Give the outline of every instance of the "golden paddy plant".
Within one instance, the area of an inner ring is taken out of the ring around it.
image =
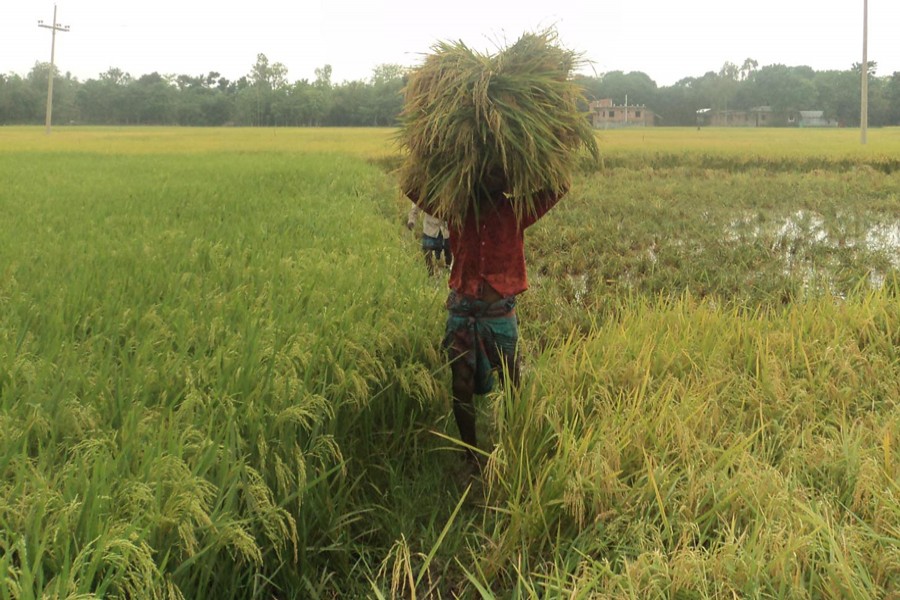
[[[478,200],[505,190],[519,218],[533,212],[535,200],[542,192],[561,193],[569,188],[578,151],[584,146],[596,159],[600,156],[591,125],[578,107],[583,92],[571,76],[580,59],[577,54],[560,46],[553,31],[524,34],[516,43],[493,54],[478,53],[461,42],[440,42],[411,75],[405,91],[405,105],[401,117],[400,144],[405,153],[400,172],[401,186],[423,198],[432,214],[459,223],[471,209],[478,212]]]
[[[51,136],[44,135],[35,127],[13,126],[0,129],[0,156],[8,156],[23,152],[88,152],[104,156],[172,154],[178,155],[245,154],[259,155],[266,152],[305,156],[313,154],[352,156],[374,162],[395,160],[396,151],[389,142],[395,130],[387,128],[306,128],[284,127],[272,128],[250,127],[218,128],[140,127],[61,126],[54,128]]]

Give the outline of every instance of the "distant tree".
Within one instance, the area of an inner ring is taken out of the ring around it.
[[[200,125],[219,126],[229,123],[232,119],[232,114],[233,108],[232,103],[224,91],[216,89],[211,93],[204,96],[201,102],[200,110],[202,117],[201,122],[195,123]]]
[[[703,76],[694,78],[689,78],[680,81],[685,85],[693,92],[693,96],[698,108],[725,108],[720,104],[721,90],[721,79],[716,71],[708,71]]]
[[[270,126],[369,125],[381,126],[395,124],[402,107],[402,91],[406,78],[406,67],[395,64],[377,65],[368,79],[334,84],[330,64],[315,69],[315,79],[289,82],[287,68],[259,53],[248,74],[232,82],[213,69],[204,75],[148,73],[137,78],[112,66],[96,78],[80,82],[69,73],[54,72],[54,121],[58,123],[222,125],[227,123]],[[618,104],[646,105],[661,117],[661,125],[694,125],[698,108],[749,109],[767,104],[778,112],[819,109],[846,126],[859,124],[861,63],[856,63],[844,71],[816,71],[807,66],[766,65],[760,69],[756,60],[748,58],[740,65],[726,61],[720,70],[681,79],[672,86],[660,87],[645,73],[613,71],[595,77],[576,76],[588,99],[610,98]],[[0,124],[21,123],[41,124],[44,117],[50,64],[37,62],[27,75],[0,74]],[[900,125],[900,73],[878,78],[876,61],[869,61],[869,125]]]
[[[223,79],[220,73],[214,71],[210,71],[204,79],[204,87],[209,88],[219,87],[219,81]],[[223,80],[225,81],[225,86],[227,89],[227,80]]]
[[[732,81],[739,81],[740,70],[738,66],[730,61],[726,61],[721,68],[718,75],[721,79]]]
[[[78,120],[78,111],[75,99],[79,82],[69,73],[62,75],[55,66],[53,72],[54,79],[53,94],[53,123],[70,123]],[[50,71],[50,63],[36,62],[32,69],[27,76],[28,85],[33,89],[35,97],[41,98],[38,108],[38,113],[42,116],[46,115],[47,93]]]
[[[320,68],[316,68],[314,71],[316,78],[313,84],[316,88],[323,89],[330,89],[332,86],[331,80],[332,74],[332,67],[329,63]]]
[[[366,124],[377,126],[393,125],[402,109],[403,103],[402,90],[405,84],[407,69],[401,65],[393,64],[383,64],[377,66],[373,71],[372,77],[370,82],[371,92],[368,104],[364,111]]]
[[[307,97],[310,106],[311,120],[311,124],[318,126],[324,123],[331,111],[331,105],[333,101],[333,91],[331,79],[332,75],[332,69],[331,65],[327,64],[322,67],[314,70],[316,78],[312,85],[312,89],[307,91]]]
[[[890,116],[892,112],[892,108],[890,94],[890,78],[872,77],[868,87],[868,125],[878,127],[891,124]]]
[[[895,125],[900,125],[900,72],[896,71],[885,80],[885,95],[888,105],[888,112],[886,118],[888,124]]]
[[[281,62],[270,63],[265,54],[261,53],[257,55],[257,62],[253,65],[249,78],[252,84],[258,86],[266,88],[270,90],[278,89],[286,85],[287,81],[287,69]]]
[[[143,75],[127,87],[126,99],[135,111],[136,122],[140,124],[155,125],[171,125],[177,123],[177,88],[169,82],[169,78],[156,72]]]
[[[327,123],[334,126],[357,126],[372,125],[372,87],[366,84],[366,82],[357,80],[343,83],[332,88],[332,100],[329,107]]]
[[[859,125],[860,104],[859,75],[849,70],[843,71],[831,70],[816,73],[813,81],[817,94],[816,109],[823,110],[828,118],[836,119],[841,125]]]
[[[628,103],[634,105],[641,104],[652,105],[655,99],[657,88],[656,83],[646,74],[642,72],[633,72],[625,73],[621,71],[611,71],[594,80],[586,78],[580,80],[587,92],[589,101],[605,98],[610,98],[617,104],[625,104],[627,95]]]
[[[788,67],[784,65],[777,64],[763,67],[754,73],[745,84],[743,99],[752,106],[770,106],[777,112],[782,113],[793,110],[809,110],[816,109],[819,95],[813,80],[815,73],[811,68],[803,66],[797,67]]]
[[[66,72],[55,81],[53,92],[54,96],[53,113],[53,119],[56,124],[65,124],[80,123],[82,119],[77,101],[77,94],[81,84],[70,72]]]
[[[583,93],[586,98],[590,98],[591,100],[596,99],[595,87],[599,84],[599,79],[594,77],[590,77],[580,74],[575,74],[574,80],[581,88]]]
[[[716,81],[713,87],[713,95],[714,97],[713,106],[720,109],[736,108],[734,100],[739,87],[740,75],[740,70],[738,66],[730,61],[726,61],[718,72]]]
[[[181,74],[183,75],[177,75],[174,80],[177,88],[181,91],[203,88],[205,83],[205,78],[202,76],[191,76]]]
[[[316,120],[320,118],[315,107],[315,98],[319,93],[308,80],[304,79],[293,84],[289,95],[290,103],[286,108],[289,110],[289,117],[291,124],[299,126],[310,126],[318,124]]]
[[[256,109],[252,124],[257,126],[268,125],[274,125],[273,103],[276,90],[280,90],[287,85],[287,69],[281,62],[271,63],[265,54],[259,53],[248,77],[252,87],[252,94]],[[247,103],[247,94],[245,94],[244,103]]]
[[[754,59],[750,58],[746,58],[742,64],[740,70],[740,74],[739,78],[741,81],[745,81],[750,78],[750,77],[758,67],[758,62]]]
[[[45,62],[36,62],[26,77],[27,83],[34,93],[35,97],[40,98],[40,105],[37,109],[40,115],[45,115],[46,111],[46,99],[48,87],[50,71],[50,64]],[[54,66],[54,77],[58,76],[58,71]],[[54,89],[55,95],[59,92]]]
[[[42,98],[46,99],[46,89],[42,93],[31,85],[29,81],[15,74],[9,74],[0,78],[0,124],[15,124],[38,123],[41,117]]]
[[[407,74],[408,69],[402,65],[390,63],[384,63],[376,66],[373,70],[371,80],[372,85],[381,85],[394,83],[398,82],[402,84]]]
[[[689,80],[682,80],[674,85],[660,88],[657,93],[652,109],[662,118],[660,124],[670,126],[693,126],[696,122],[696,113],[697,109],[709,106],[699,99],[696,89],[692,88]]]
[[[869,77],[873,77],[876,75],[877,67],[877,61],[868,61],[868,71]],[[858,77],[861,73],[862,63],[858,62],[854,62],[851,67],[851,71],[856,73]]]
[[[131,82],[132,78],[130,74],[121,70],[121,69],[110,67],[107,71],[99,75],[101,81],[114,85],[125,85]]]

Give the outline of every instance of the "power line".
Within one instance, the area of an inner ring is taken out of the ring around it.
[[[38,27],[52,29],[51,56],[48,77],[48,91],[46,115],[46,134],[49,135],[51,131],[52,111],[53,85],[55,69],[55,40],[57,31],[66,32],[70,30],[69,26],[60,25],[57,21],[57,7],[55,4],[52,25],[45,25],[42,19],[38,21]]]

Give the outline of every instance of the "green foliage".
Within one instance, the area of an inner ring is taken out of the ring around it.
[[[287,67],[279,62],[271,63],[264,54],[259,54],[248,75],[231,82],[214,71],[204,76],[149,73],[135,78],[113,67],[95,79],[80,82],[68,74],[56,78],[54,88],[54,124],[219,126],[224,125],[271,126],[384,126],[394,124],[402,106],[403,68],[397,65],[379,65],[374,69],[371,81],[332,83],[330,64],[316,70],[316,81],[300,80],[290,84],[287,78]],[[14,75],[0,77],[0,124],[36,124],[44,121],[49,64],[38,63],[25,79]]]
[[[247,75],[231,82],[213,70],[206,75],[168,74],[161,77],[172,89],[169,101],[174,109],[154,105],[156,97],[145,89],[147,74],[134,77],[114,67],[82,83],[69,73],[58,73],[54,89],[54,119],[57,124],[123,125],[150,124],[203,126],[231,124],[261,126],[385,126],[395,124],[402,108],[401,88],[407,69],[397,64],[376,65],[369,81],[333,82],[330,64],[314,70],[314,80],[287,81],[287,67],[260,54]],[[659,86],[644,73],[613,71],[598,74],[588,62],[576,77],[589,99],[611,98],[618,104],[643,104],[659,116],[659,126],[695,126],[697,109],[708,108],[747,110],[763,104],[789,110],[821,110],[844,126],[858,126],[860,113],[860,73],[858,63],[844,70],[815,71],[805,66],[766,65],[760,68],[757,61],[747,57],[740,66],[727,61],[721,69],[698,76],[688,76],[670,86]],[[0,75],[0,124],[40,124],[44,117],[49,63],[37,63],[27,75]],[[877,76],[872,62],[869,84],[869,124],[874,127],[900,125],[900,80],[897,73]]]
[[[649,76],[642,72],[634,72],[624,73],[620,71],[610,71],[598,77],[583,77],[578,80],[584,87],[589,99],[594,100],[610,98],[618,105],[625,104],[626,100],[632,105],[647,105],[654,106],[657,95],[657,85]]]

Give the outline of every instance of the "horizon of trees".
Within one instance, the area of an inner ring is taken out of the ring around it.
[[[855,63],[847,70],[816,71],[810,67],[775,64],[759,67],[757,61],[747,58],[741,66],[727,61],[718,72],[710,71],[699,77],[685,77],[669,87],[659,87],[645,73],[613,71],[596,78],[584,78],[584,84],[590,98],[612,98],[616,104],[625,104],[626,94],[628,103],[645,105],[660,116],[660,125],[690,126],[696,124],[696,110],[704,108],[719,110],[748,110],[755,107],[770,106],[776,113],[797,110],[822,110],[826,118],[834,119],[842,126],[859,126],[861,105],[861,63]],[[900,125],[900,72],[880,77],[876,75],[877,63],[869,60],[868,77],[868,122],[870,126]]]
[[[299,126],[394,126],[403,104],[402,92],[408,68],[395,64],[377,65],[369,79],[333,83],[330,64],[315,70],[315,79],[289,80],[287,67],[259,53],[248,74],[236,80],[229,80],[214,71],[201,75],[146,74],[136,77],[113,66],[96,78],[83,81],[57,71],[54,82],[53,115],[57,125]],[[610,98],[617,104],[643,105],[659,115],[659,126],[695,126],[697,109],[725,110],[770,106],[775,110],[820,110],[843,126],[859,126],[861,65],[856,63],[846,70],[814,71],[810,66],[759,65],[749,57],[740,66],[727,61],[718,72],[710,71],[699,77],[686,77],[670,86],[659,87],[646,73],[611,71],[596,77],[578,76],[589,100]],[[49,63],[37,62],[27,75],[0,74],[0,125],[44,123]],[[877,63],[869,62],[869,126],[900,125],[900,71],[888,76],[876,76]]]

